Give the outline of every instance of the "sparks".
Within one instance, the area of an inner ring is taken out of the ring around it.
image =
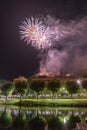
[[[22,25],[20,27],[19,25],[21,38],[22,40],[23,38],[26,43],[27,41],[27,44],[30,44],[35,47],[39,49],[44,49],[50,46],[51,45],[50,38],[50,32],[48,27],[44,27],[46,26],[42,23],[44,22],[42,21],[38,18],[34,19],[33,17],[29,19],[26,19],[23,23],[22,21]]]
[[[72,37],[78,34],[78,29],[76,30],[74,26],[76,25],[72,24],[71,28],[70,26],[66,26],[66,24],[64,24],[58,20],[56,20],[50,16],[51,17],[46,17],[46,18],[44,17],[43,19],[39,18],[33,18],[35,17],[27,18],[26,18],[19,27],[20,31],[20,35],[21,39],[25,41],[27,44],[31,44],[33,46],[38,49],[45,49],[56,46],[57,44],[57,47],[60,40],[64,41],[68,37]]]

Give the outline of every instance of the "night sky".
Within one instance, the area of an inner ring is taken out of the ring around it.
[[[38,50],[37,50],[29,45],[25,44],[23,40],[20,40],[19,27],[19,26],[21,23],[21,21],[25,20],[26,17],[36,16],[43,15],[48,15],[46,14],[54,15],[58,18],[63,20],[68,20],[82,17],[87,15],[87,0],[44,0],[0,0],[0,23],[1,21],[0,28],[0,79],[5,79],[12,80],[12,79],[17,77],[20,75],[26,76],[27,77],[31,76],[39,71],[40,61],[40,57],[38,57]],[[87,48],[87,46],[85,45],[86,47],[84,48]]]

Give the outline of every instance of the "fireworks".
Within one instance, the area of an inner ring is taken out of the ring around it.
[[[20,28],[21,39],[24,39],[25,43],[26,41],[28,45],[29,44],[31,43],[32,45],[33,46],[39,49],[44,49],[50,46],[51,44],[50,33],[51,35],[49,28],[44,25],[43,22],[44,21],[42,21],[38,18],[34,19],[33,17],[29,19],[26,19],[23,23],[22,21],[22,25],[18,27]]]
[[[54,19],[54,18],[50,16],[46,16],[46,17],[42,19],[40,18],[33,18],[33,17],[26,19],[23,23],[22,21],[22,25],[19,26],[20,30],[21,39],[22,39],[26,42],[28,43],[26,44],[31,44],[33,46],[38,49],[44,49],[48,48],[52,47],[51,48],[60,45],[57,43],[61,42],[61,45],[68,37],[72,37],[76,38],[74,37],[79,34],[80,27],[76,25],[76,23],[75,22],[71,22],[69,25],[61,22],[60,20]],[[61,41],[62,39],[62,43]]]

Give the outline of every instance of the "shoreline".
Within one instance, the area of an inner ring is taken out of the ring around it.
[[[87,107],[87,99],[74,99],[76,98],[70,99],[72,98],[68,99],[37,99],[39,100],[35,99],[22,99],[21,103],[20,100],[21,99],[17,99],[13,98],[15,99],[8,99],[7,101],[4,99],[5,100],[1,99],[0,101],[0,105],[14,105],[22,107],[36,107],[34,106],[38,107],[36,106],[46,107],[44,106],[51,107],[58,107],[56,106],[63,107]]]

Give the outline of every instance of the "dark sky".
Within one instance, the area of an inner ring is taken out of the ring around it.
[[[24,43],[25,42],[20,40],[19,31],[19,26],[21,23],[21,21],[25,20],[26,17],[37,16],[42,14],[43,15],[49,14],[54,15],[58,18],[68,20],[68,19],[72,19],[78,17],[82,17],[83,15],[87,15],[87,0],[44,0],[0,0],[0,23],[1,21],[0,28],[0,71],[0,79],[12,79],[20,75],[22,75],[28,77],[38,72],[39,68],[39,61],[40,61],[37,55],[38,55],[38,51],[33,48],[34,47],[28,46]]]

